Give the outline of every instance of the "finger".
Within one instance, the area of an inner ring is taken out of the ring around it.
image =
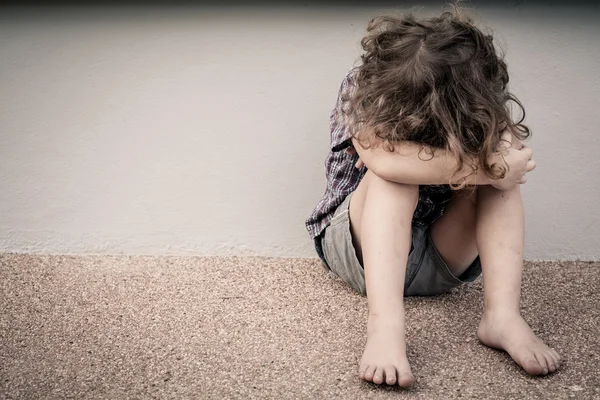
[[[533,160],[531,159],[527,162],[526,167],[526,172],[529,172],[536,168],[536,162]]]
[[[527,177],[524,175],[523,175],[518,182],[520,184],[525,184],[527,181]]]
[[[357,169],[361,169],[365,165],[363,161],[359,159],[356,163],[355,166]]]

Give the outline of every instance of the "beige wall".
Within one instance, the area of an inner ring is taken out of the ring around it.
[[[359,55],[358,43],[367,20],[384,8],[299,7],[295,8],[159,8],[55,10],[2,10],[0,17],[0,252],[87,253],[314,256],[303,222],[325,189],[323,163],[328,143],[328,118],[341,78]],[[478,9],[506,46],[514,90],[526,105],[538,168],[523,189],[528,220],[526,256],[530,259],[600,259],[600,151],[598,127],[600,123],[600,13],[597,7],[524,6],[516,8],[500,7]]]

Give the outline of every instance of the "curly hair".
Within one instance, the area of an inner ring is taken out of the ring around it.
[[[345,111],[351,136],[366,148],[382,145],[387,151],[394,151],[394,144],[405,140],[422,144],[427,157],[434,157],[435,148],[445,149],[457,159],[456,173],[467,165],[474,172],[480,166],[490,179],[501,179],[509,165],[488,164],[489,156],[497,150],[503,132],[507,130],[522,141],[530,136],[530,129],[523,124],[525,113],[523,105],[507,88],[509,79],[506,63],[496,52],[492,36],[475,27],[471,19],[455,8],[453,12],[444,12],[439,18],[417,19],[411,15],[402,17],[382,16],[372,19],[367,28],[367,34],[361,42],[364,53],[355,76],[356,89]],[[519,121],[512,121],[510,105],[511,100],[522,110]],[[460,183],[452,186],[458,188],[465,186]]]

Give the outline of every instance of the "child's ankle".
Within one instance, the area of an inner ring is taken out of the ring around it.
[[[521,316],[520,310],[518,306],[517,307],[499,306],[492,307],[487,305],[484,307],[483,316],[484,318],[501,319],[507,319],[512,318],[516,316]]]
[[[400,312],[384,314],[369,313],[368,320],[368,329],[404,329],[405,325],[405,319],[403,310]]]

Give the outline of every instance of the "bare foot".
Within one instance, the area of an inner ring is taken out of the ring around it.
[[[402,387],[408,387],[412,385],[414,381],[414,377],[411,371],[406,355],[406,351],[404,327],[392,327],[369,322],[367,343],[360,363],[359,372],[360,379],[378,384],[386,383],[389,385],[398,385]]]
[[[487,346],[506,351],[518,365],[520,365],[529,375],[544,375],[554,372],[559,368],[561,361],[560,357],[556,351],[550,348],[537,337],[523,318],[519,314],[501,315],[489,313],[484,313],[477,332],[477,336],[482,343]]]

